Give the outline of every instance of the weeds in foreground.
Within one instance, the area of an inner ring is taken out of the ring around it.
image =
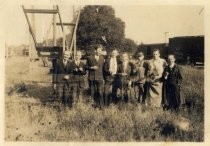
[[[20,82],[13,85],[6,89],[6,100],[5,107],[6,111],[5,122],[5,140],[8,141],[118,141],[122,142],[127,141],[203,141],[204,137],[204,84],[203,70],[199,70],[191,67],[182,67],[181,70],[184,78],[181,93],[185,98],[188,103],[187,108],[181,109],[179,113],[175,113],[170,111],[162,111],[162,109],[155,109],[147,107],[145,109],[142,105],[134,103],[130,104],[124,104],[112,105],[109,107],[101,110],[97,108],[93,108],[91,102],[75,104],[72,109],[53,103],[49,95],[52,91],[50,84],[44,86],[33,82],[29,83]]]

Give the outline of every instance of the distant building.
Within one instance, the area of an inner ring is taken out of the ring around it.
[[[29,49],[28,48],[24,48],[23,51],[23,55],[25,56],[29,56]]]
[[[8,56],[28,56],[29,54],[29,46],[24,44],[16,46],[8,46]]]
[[[152,53],[154,49],[159,49],[161,54],[162,59],[163,58],[167,58],[167,55],[171,53],[174,54],[175,54],[178,63],[187,63],[204,62],[204,36],[181,36],[183,37],[179,37],[169,38],[169,44],[164,43],[150,44],[143,44],[143,43],[138,46],[138,52],[140,51],[144,52],[146,60],[152,58]]]
[[[144,43],[140,44],[138,48],[138,52],[141,51],[145,54],[145,58],[147,59],[151,59],[153,54],[152,54],[154,49],[159,49],[160,51],[161,57],[166,58],[168,53],[167,50],[168,52],[168,44],[164,43],[148,44],[142,44]]]
[[[204,36],[182,36],[184,37],[179,37],[169,38],[169,46],[168,53],[172,53],[176,55],[178,63],[179,62],[185,62],[185,63],[190,61],[191,63],[200,62],[204,62]]]

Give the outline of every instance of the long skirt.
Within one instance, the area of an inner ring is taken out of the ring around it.
[[[164,89],[163,87],[163,100],[162,102],[164,106],[170,109],[178,109],[181,103],[180,94],[180,88],[177,84],[169,83],[165,82],[163,85]]]
[[[156,83],[147,82],[147,88],[146,101],[148,104],[149,105],[152,107],[161,107],[162,97],[162,86],[163,86],[162,82],[154,82]]]

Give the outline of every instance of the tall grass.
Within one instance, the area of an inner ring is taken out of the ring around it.
[[[81,103],[75,104],[72,109],[54,103],[49,99],[53,98],[48,94],[52,91],[50,84],[39,84],[32,82],[27,82],[21,81],[16,82],[13,80],[14,85],[8,84],[6,90],[5,109],[6,113],[5,122],[5,140],[8,141],[121,141],[119,142],[128,141],[203,141],[204,137],[204,79],[203,70],[184,66],[182,66],[181,70],[183,77],[183,81],[181,93],[189,104],[188,108],[183,109],[178,113],[167,111],[162,111],[162,109],[153,109],[148,107],[144,107],[136,103],[132,103],[128,104],[120,103],[101,110],[93,107],[91,102]],[[185,129],[181,128],[175,121],[181,121],[183,118],[189,122],[189,128]],[[20,86],[24,86],[26,90],[17,90]],[[8,83],[13,78],[8,76]]]

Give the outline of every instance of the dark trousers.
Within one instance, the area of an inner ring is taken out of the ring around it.
[[[108,105],[112,103],[112,98],[113,98],[115,94],[114,95],[113,84],[113,80],[107,80],[105,81],[104,90],[104,102],[105,106],[110,106]]]
[[[74,81],[76,82],[72,82],[70,85],[70,94],[71,98],[73,101],[74,102],[82,102],[83,95],[82,94],[84,89],[81,85],[80,81]]]
[[[140,83],[136,84],[134,84],[134,95],[138,102],[145,103],[146,89],[146,84]]]
[[[52,61],[52,65],[53,73],[56,65],[56,63],[57,59],[55,58],[53,58]]]
[[[103,91],[104,87],[104,81],[102,80],[89,80],[89,83],[91,95],[94,99],[95,103],[100,107],[103,107],[104,105]]]
[[[128,86],[128,81],[123,79],[123,77],[121,80],[117,80],[113,82],[113,101],[116,103],[120,101],[121,100],[126,102],[130,102],[131,98],[131,90]]]
[[[94,86],[93,82],[94,84],[93,80],[88,80],[89,89],[89,93],[92,98],[94,98]]]
[[[66,83],[60,83],[58,84],[57,85],[57,96],[59,101],[63,101],[61,102],[64,103],[66,105],[71,106],[72,104],[72,100],[70,96],[70,94],[69,85]]]

